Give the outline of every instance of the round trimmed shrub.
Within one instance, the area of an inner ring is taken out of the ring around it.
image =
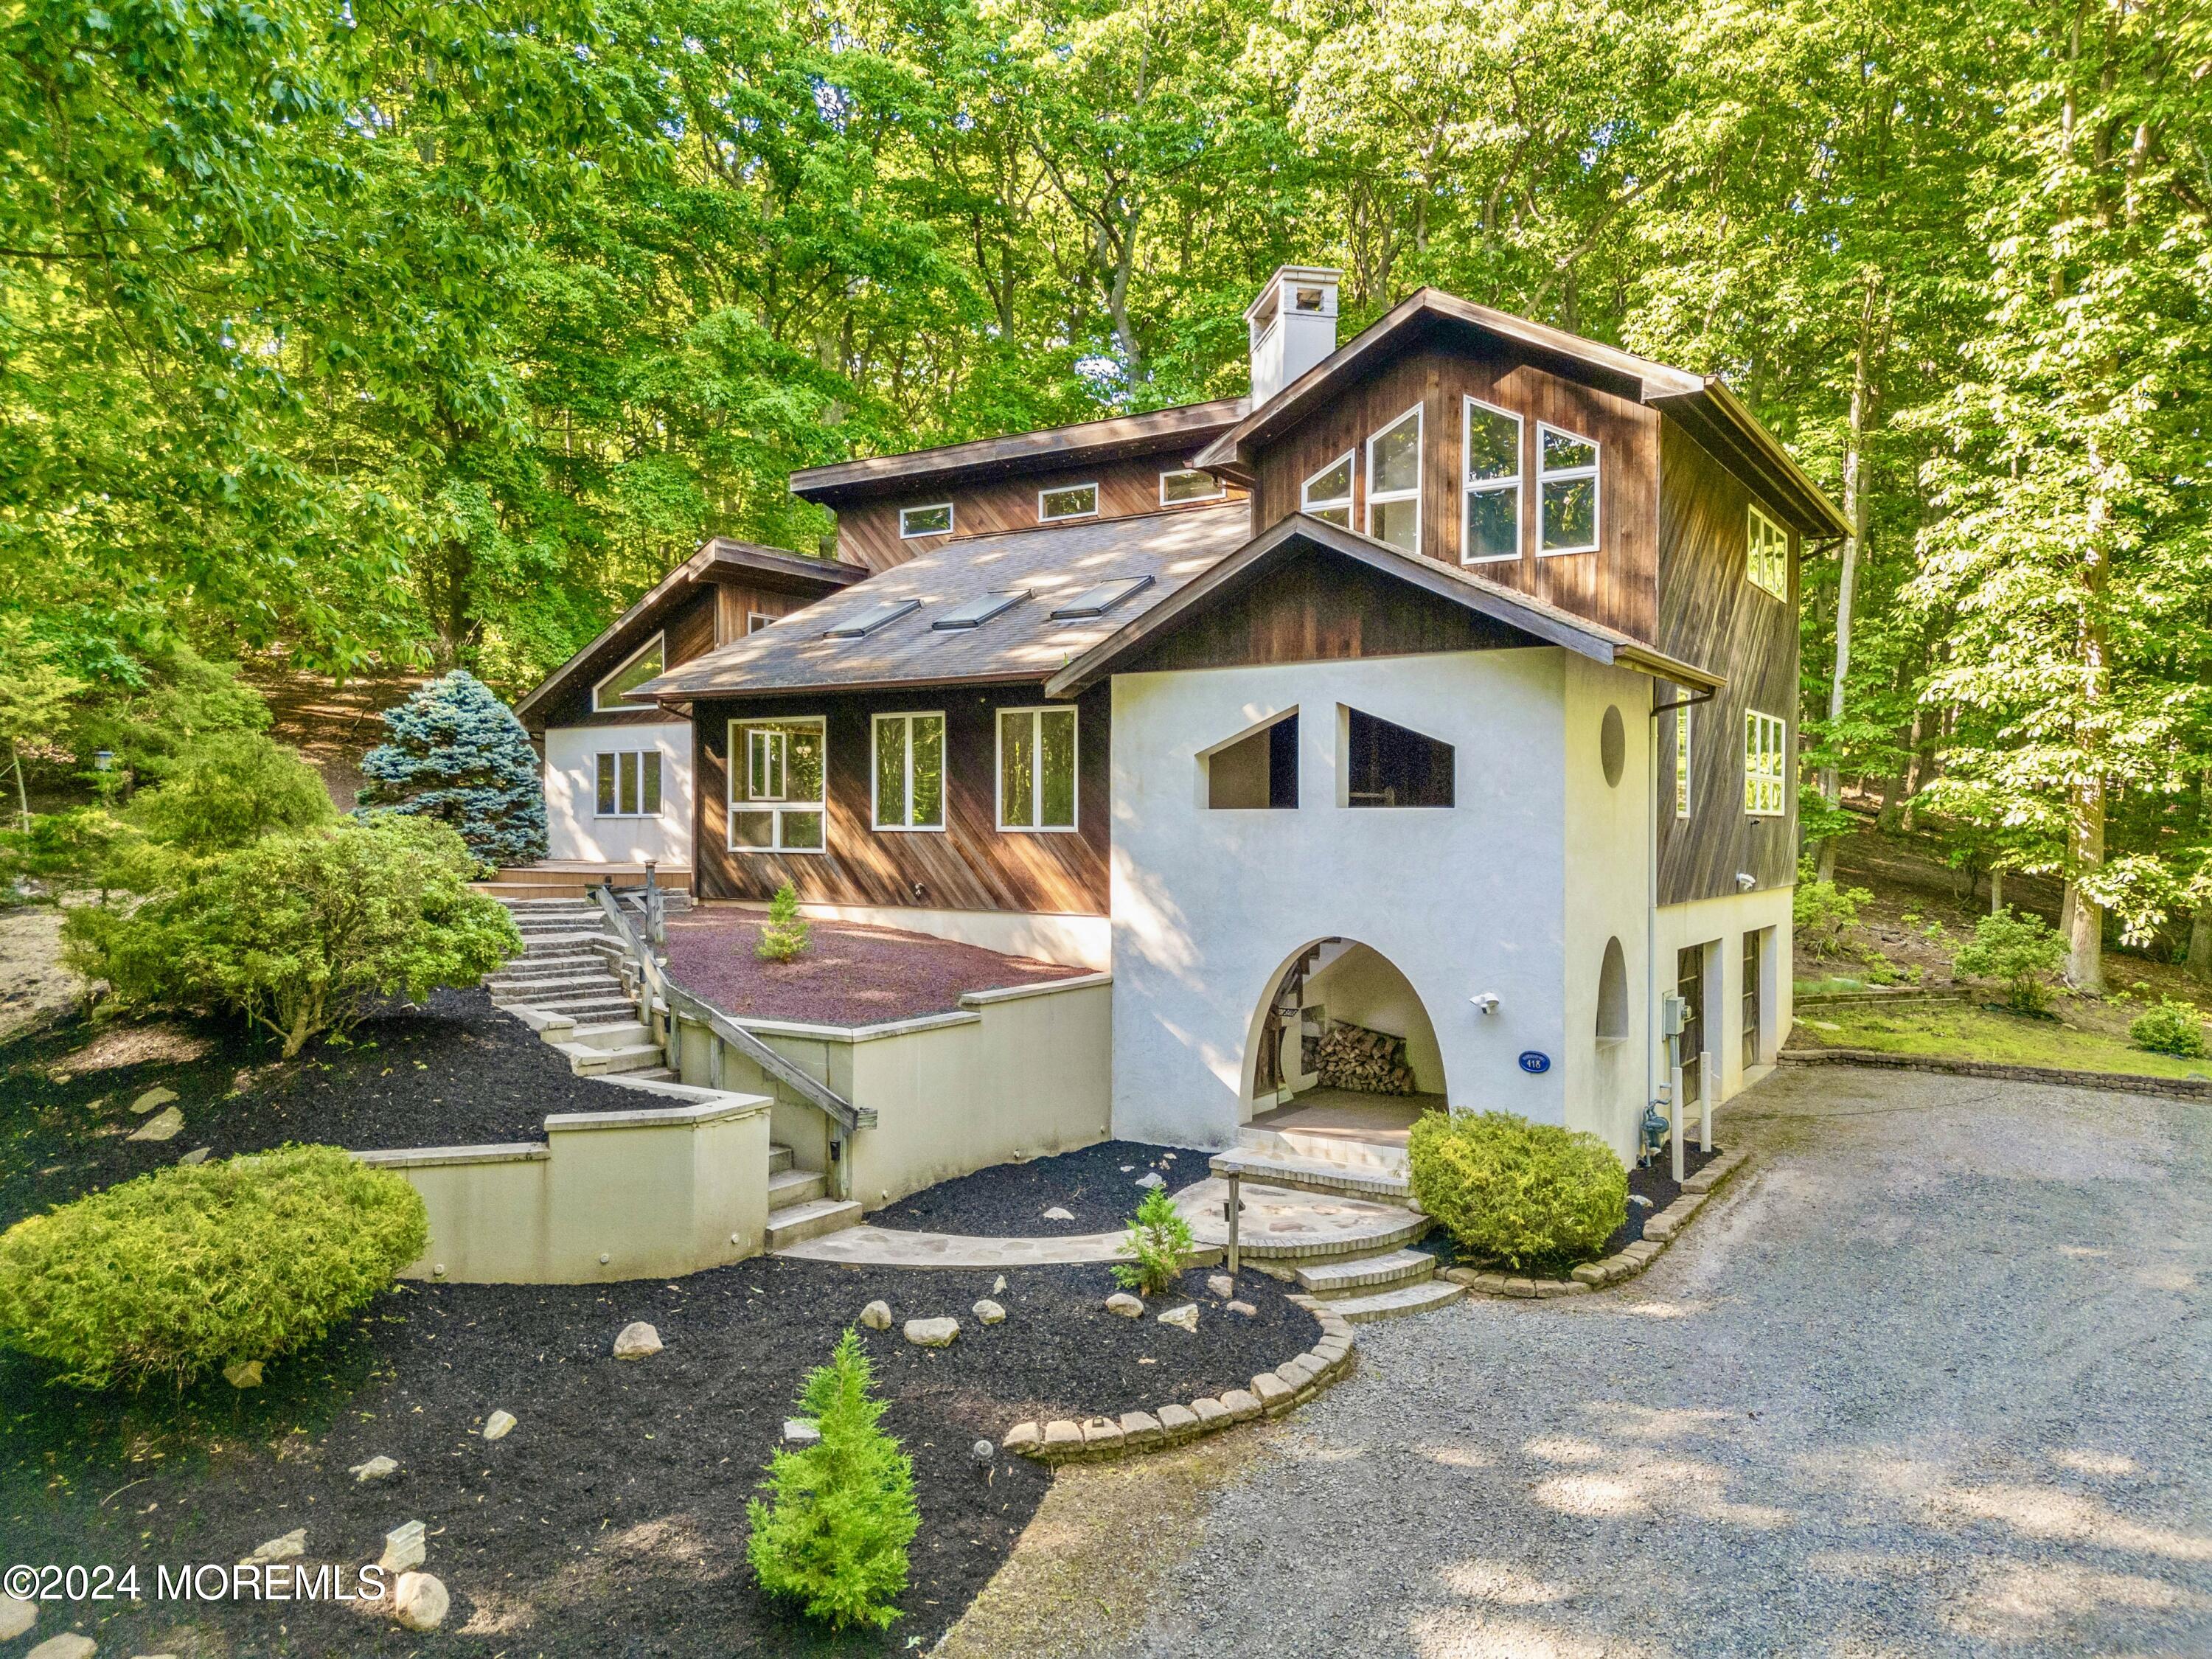
[[[341,1147],[290,1145],[272,1152],[154,1172],[19,1222],[0,1237],[0,1343],[60,1365],[59,1381],[93,1389],[166,1377],[179,1387],[208,1370],[235,1361],[270,1358],[316,1340],[386,1286],[427,1245],[427,1215],[421,1198],[402,1176],[363,1165]]]
[[[1412,1193],[1421,1206],[1450,1232],[1466,1255],[1480,1261],[1505,1262],[1517,1269],[1530,1266],[1560,1267],[1591,1258],[1625,1220],[1628,1188],[1626,1170],[1612,1150],[1594,1134],[1530,1122],[1519,1115],[1490,1111],[1483,1114],[1426,1114],[1412,1127],[1408,1146]]]
[[[2193,1003],[2164,997],[2158,1005],[2138,1015],[2128,1026],[2130,1039],[2145,1049],[2186,1059],[2204,1058],[2208,1053],[2204,1017]]]

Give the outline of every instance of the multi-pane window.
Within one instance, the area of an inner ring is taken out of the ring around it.
[[[1745,718],[1745,811],[1758,816],[1780,816],[1786,811],[1786,723],[1782,718],[1747,710]]]
[[[1419,550],[1420,532],[1422,410],[1418,405],[1369,439],[1367,448],[1366,534],[1410,553]]]
[[[1599,445],[1595,441],[1584,439],[1540,422],[1538,444],[1540,520],[1539,550],[1547,555],[1595,550],[1599,544]]]
[[[1077,828],[1077,724],[1075,709],[1065,708],[1001,709],[998,724],[998,823],[1000,830],[1023,831],[1066,831]]]
[[[945,827],[945,720],[941,713],[879,714],[873,718],[874,775],[872,819],[875,829],[885,830],[941,830]]]
[[[1689,818],[1692,809],[1692,708],[1686,703],[1675,708],[1674,788],[1674,811],[1677,818]]]
[[[1225,492],[1221,482],[1211,473],[1189,470],[1162,471],[1159,477],[1159,498],[1163,506],[1212,501],[1221,498]]]
[[[731,780],[730,843],[737,850],[818,852],[824,850],[826,742],[823,721],[817,718],[732,722],[730,728]]]
[[[1048,522],[1096,515],[1098,510],[1097,486],[1095,482],[1039,491],[1038,516],[1041,521]]]
[[[1304,483],[1300,507],[1308,515],[1349,530],[1352,527],[1354,454],[1349,451]]]
[[[595,685],[592,695],[593,712],[610,712],[636,708],[650,701],[629,696],[633,689],[665,672],[665,635],[656,635],[612,672]]]
[[[954,527],[954,508],[951,502],[916,506],[900,509],[900,533],[902,539],[951,533]]]
[[[1465,520],[1462,562],[1470,563],[1516,558],[1521,551],[1522,417],[1470,398],[1465,399]]]
[[[1748,508],[1747,574],[1751,583],[1778,598],[1786,599],[1789,592],[1789,544],[1787,532],[1753,505]]]
[[[596,814],[599,817],[657,817],[661,810],[661,757],[657,750],[600,751],[596,757]]]

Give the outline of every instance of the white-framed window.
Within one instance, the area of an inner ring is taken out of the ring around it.
[[[1366,453],[1366,534],[1408,552],[1418,552],[1420,542],[1423,406],[1417,404],[1368,439]]]
[[[1747,508],[1747,579],[1754,586],[1785,602],[1789,593],[1789,540],[1787,532],[1753,504]]]
[[[1069,832],[1077,828],[1077,714],[1074,708],[1066,706],[1001,709],[998,714],[997,823],[1000,830],[1018,832]]]
[[[665,634],[657,634],[592,688],[592,708],[594,712],[619,712],[650,706],[649,700],[636,699],[627,696],[632,690],[665,672]]]
[[[955,527],[954,504],[948,501],[900,508],[900,535],[902,539],[950,534]]]
[[[748,611],[746,622],[746,632],[748,635],[757,633],[771,625],[777,618],[771,615],[757,611]]]
[[[1039,490],[1037,512],[1039,522],[1051,522],[1094,516],[1098,513],[1098,486],[1095,482]]]
[[[1219,500],[1225,495],[1225,488],[1218,478],[1208,472],[1193,470],[1163,471],[1159,476],[1159,497],[1161,505],[1168,506]]]
[[[942,712],[877,714],[872,720],[872,822],[877,830],[942,830],[945,827],[945,717]]]
[[[1547,555],[1594,551],[1600,544],[1599,443],[1539,422],[1538,426],[1538,471],[1540,519],[1539,552]]]
[[[826,733],[824,720],[815,717],[731,721],[729,728],[730,784],[729,842],[732,850],[822,853],[826,844]]]
[[[1674,812],[1678,820],[1689,818],[1692,810],[1692,709],[1685,702],[1675,708],[1674,737]]]
[[[1464,491],[1462,562],[1469,564],[1519,558],[1521,551],[1522,479],[1522,417],[1470,397],[1464,399]]]
[[[1346,530],[1352,529],[1353,482],[1356,452],[1348,451],[1305,481],[1302,488],[1301,510],[1309,516],[1339,526]]]
[[[658,817],[661,810],[661,757],[657,750],[602,751],[595,756],[596,816],[599,817]]]
[[[1786,812],[1787,776],[1787,724],[1783,718],[1748,710],[1745,718],[1745,809],[1747,813],[1761,816],[1779,816]]]

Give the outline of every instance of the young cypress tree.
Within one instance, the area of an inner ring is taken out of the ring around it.
[[[546,812],[538,757],[520,720],[488,687],[465,671],[457,670],[429,684],[383,716],[390,738],[363,757],[362,770],[371,781],[360,797],[362,806],[434,817],[454,827],[476,856],[489,865],[523,865],[543,858],[547,852]]]
[[[811,924],[801,915],[796,886],[787,881],[781,884],[771,899],[768,919],[757,941],[754,954],[763,961],[792,962],[811,946]]]

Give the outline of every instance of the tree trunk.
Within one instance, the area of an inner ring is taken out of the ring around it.
[[[18,797],[20,829],[27,834],[31,828],[31,817],[27,804],[27,796],[18,744],[12,738],[10,743],[10,752]]]
[[[1879,277],[1870,271],[1865,278],[1856,356],[1844,472],[1844,513],[1852,528],[1843,544],[1835,627],[1835,647],[1827,715],[1829,746],[1833,752],[1834,730],[1843,718],[1850,659],[1856,568],[1863,550],[1870,516],[1864,474],[1864,442],[1874,393],[1871,365]],[[1822,769],[1819,785],[1830,808],[1840,806],[1840,781],[1838,769],[1832,764]],[[1834,879],[1835,836],[1822,841],[1818,854],[1817,878],[1824,882]]]
[[[2002,890],[2003,872],[2002,866],[1993,866],[1990,872],[1990,915],[1999,914],[2003,910]]]
[[[2100,996],[2105,989],[2102,966],[2103,907],[2071,885],[2074,900],[2068,933],[2070,946],[2066,980],[2077,993]],[[2070,793],[2073,821],[2069,831],[2075,868],[2083,874],[2093,874],[2101,867],[2105,848],[2104,787],[2102,778],[2094,777],[2077,785]]]
[[[2212,982],[2212,904],[2198,908],[2192,920],[2185,962],[2186,973],[2201,981]]]

